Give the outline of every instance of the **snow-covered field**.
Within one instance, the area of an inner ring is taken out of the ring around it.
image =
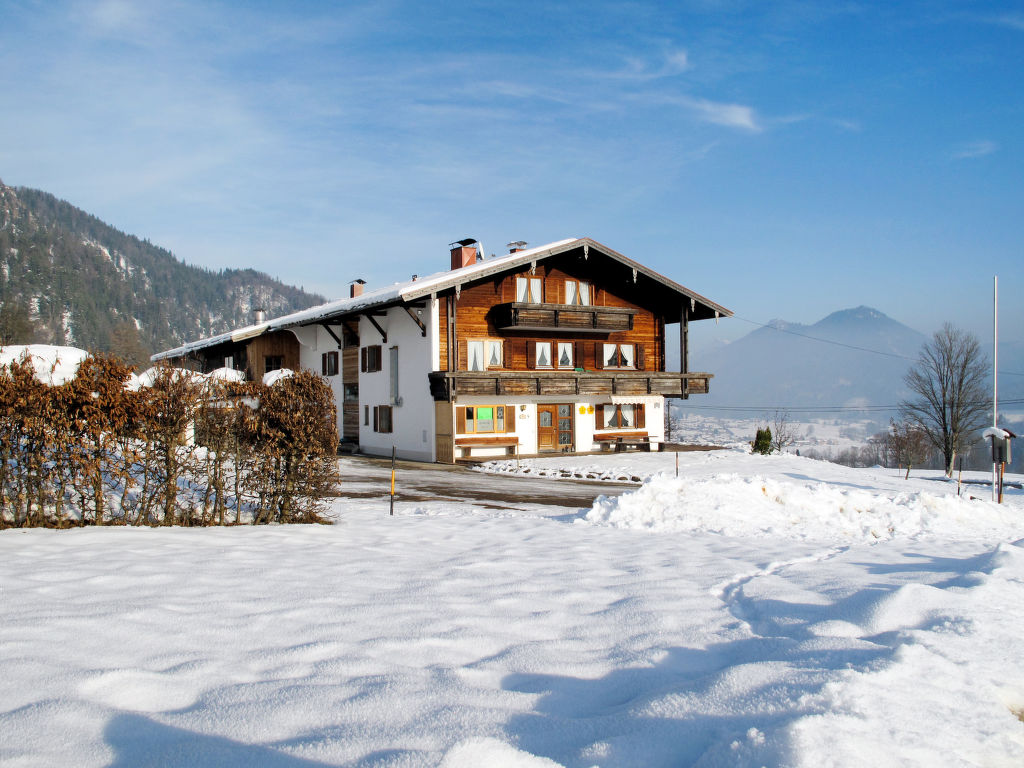
[[[673,454],[637,454],[537,460],[490,469],[538,473],[542,466],[650,478],[634,491],[567,515],[564,508],[528,506],[512,513],[464,503],[397,503],[393,518],[382,499],[338,499],[335,526],[3,531],[0,547],[0,764],[14,766],[580,766],[1020,766],[1024,757],[1024,496],[1013,488],[1001,508],[987,501],[989,489],[970,484],[958,500],[956,485],[922,476],[905,482],[892,471],[850,469],[791,456],[760,457],[726,452],[681,454],[678,480]],[[486,486],[487,473],[466,479]]]

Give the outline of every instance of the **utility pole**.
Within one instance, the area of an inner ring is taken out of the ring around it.
[[[994,276],[993,315],[993,429],[998,429],[998,300],[998,276]],[[992,500],[998,502],[999,498],[998,491],[998,480],[999,466],[996,460],[995,452],[993,452],[993,467]],[[992,438],[994,448],[996,438]]]

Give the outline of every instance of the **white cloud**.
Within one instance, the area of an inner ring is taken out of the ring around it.
[[[951,152],[952,159],[972,159],[986,156],[998,151],[999,147],[997,143],[990,140],[981,140],[973,142],[965,143],[960,145]]]
[[[679,103],[693,111],[699,119],[712,124],[754,132],[759,132],[763,129],[755,110],[749,106],[740,104],[719,102],[689,97],[679,97]]]

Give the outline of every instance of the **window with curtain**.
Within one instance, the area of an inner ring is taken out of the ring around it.
[[[534,278],[518,277],[516,280],[516,301],[523,303],[543,303],[542,278]]]
[[[572,342],[558,342],[557,347],[557,367],[562,368],[574,368],[574,346]]]
[[[540,368],[548,368],[552,367],[551,350],[551,342],[536,342],[535,367]]]
[[[590,297],[591,293],[589,284],[583,281],[567,280],[565,283],[565,303],[572,305],[580,305],[589,306],[591,302]]]
[[[467,345],[467,370],[474,371],[481,371],[491,368],[502,368],[504,363],[503,351],[503,340],[485,339],[483,340],[468,340]]]
[[[603,345],[603,359],[605,368],[631,368],[635,367],[635,362],[634,345],[630,344],[609,344],[607,343]]]

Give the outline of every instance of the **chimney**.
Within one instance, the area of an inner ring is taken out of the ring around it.
[[[366,281],[362,279],[356,279],[350,283],[350,298],[354,298],[363,295],[363,287]]]
[[[253,316],[253,324],[255,325],[260,324],[266,321],[266,310],[262,308],[255,308],[252,310]]]
[[[526,241],[514,241],[507,244],[510,254],[516,253],[525,250],[527,243]]]
[[[467,238],[462,240],[451,243],[451,269],[453,270],[468,266],[476,263],[477,257],[476,240],[472,238]]]

